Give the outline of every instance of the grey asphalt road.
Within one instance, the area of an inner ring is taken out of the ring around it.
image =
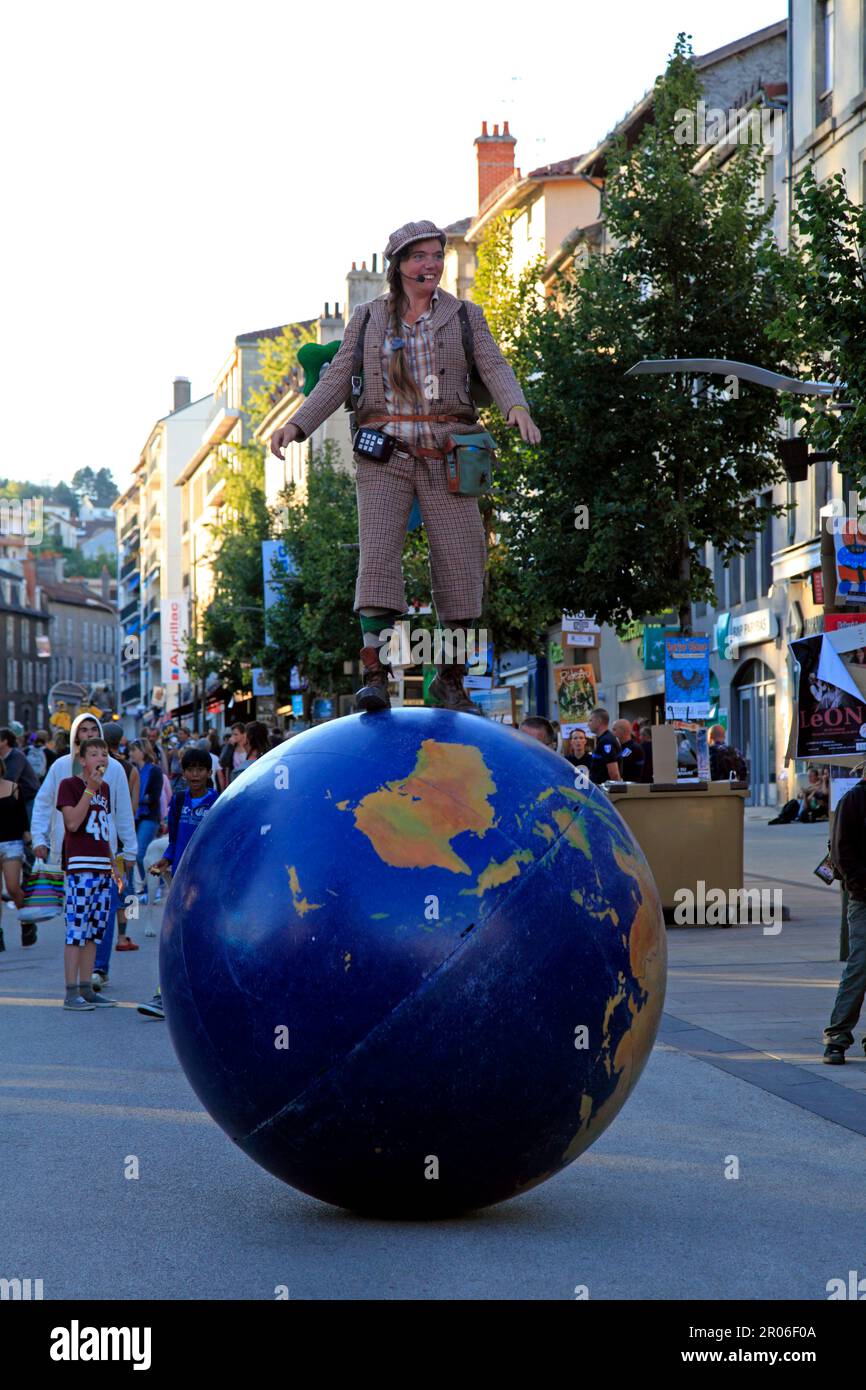
[[[443,1223],[387,1223],[352,1216],[296,1193],[253,1165],[204,1113],[175,1061],[165,1025],[141,1018],[133,1004],[153,993],[158,941],[133,928],[141,950],[113,957],[114,993],[129,1006],[75,1017],[61,1011],[62,950],[60,921],[42,927],[37,947],[21,950],[13,912],[3,917],[8,947],[0,960],[0,1277],[42,1279],[45,1299],[273,1299],[285,1289],[291,1299],[573,1299],[584,1288],[591,1299],[826,1299],[828,1280],[866,1273],[863,1239],[865,1135],[763,1087],[760,1062],[779,1066],[767,1044],[748,1043],[754,1081],[720,1068],[737,1043],[715,1045],[682,1018],[665,1038],[698,1038],[702,1045],[659,1043],[633,1095],[602,1139],[563,1174],[511,1203]],[[716,969],[723,982],[753,943],[763,988],[774,970],[791,974],[790,958],[800,921],[775,942],[755,928],[669,934],[678,1005],[687,1009],[690,978],[701,991]],[[830,913],[809,959],[816,960],[824,941],[824,993],[837,975]],[[784,875],[805,885],[812,867],[802,841],[792,841]],[[767,1022],[761,989],[730,990],[730,997]],[[866,1114],[866,1098],[857,1087],[833,1091]],[[799,1073],[811,1095],[816,1057],[808,1055]],[[750,842],[769,833],[763,823],[749,825]],[[747,1022],[731,1003],[723,1017]]]

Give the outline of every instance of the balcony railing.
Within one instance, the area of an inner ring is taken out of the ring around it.
[[[211,413],[202,437],[202,444],[212,448],[227,437],[241,416],[241,412],[237,409],[228,407],[226,395],[222,395],[215,397]]]

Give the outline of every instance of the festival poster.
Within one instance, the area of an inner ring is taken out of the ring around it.
[[[841,603],[866,603],[866,537],[855,518],[834,526],[837,592],[837,601]]]
[[[588,717],[597,704],[595,674],[590,664],[577,664],[556,668],[555,673],[556,694],[561,731],[565,737],[577,728],[589,734]]]
[[[810,758],[854,755],[866,751],[866,627],[860,624],[834,633],[803,638],[791,643],[791,649],[799,668],[796,754],[798,758]]]
[[[709,635],[680,635],[665,637],[665,684],[666,720],[699,720],[708,718],[710,707]]]

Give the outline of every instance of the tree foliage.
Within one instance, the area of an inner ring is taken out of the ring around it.
[[[541,446],[531,449],[503,431],[500,518],[503,543],[523,576],[527,591],[557,611],[583,609],[622,627],[631,618],[675,608],[687,630],[692,602],[713,599],[712,576],[697,552],[709,541],[727,558],[749,550],[768,515],[758,496],[781,477],[775,454],[777,401],[773,394],[739,380],[728,390],[690,375],[626,378],[627,369],[642,358],[713,357],[755,362],[783,371],[787,365],[769,342],[764,324],[781,311],[784,288],[771,255],[771,213],[755,201],[761,151],[742,146],[724,165],[695,170],[699,149],[677,140],[678,112],[695,109],[701,90],[687,38],[680,34],[666,72],[655,85],[654,117],[632,149],[616,140],[608,153],[603,215],[610,250],[560,277],[554,294],[539,307],[525,294],[509,353],[543,435]],[[579,507],[587,507],[589,523],[584,528]]]
[[[793,233],[788,253],[776,252],[775,260],[778,274],[785,279],[788,294],[779,314],[767,325],[770,336],[810,379],[838,380],[845,383],[844,398],[853,408],[837,412],[826,408],[822,400],[792,395],[781,398],[785,415],[802,423],[802,432],[816,451],[830,451],[859,492],[866,488],[866,252],[866,208],[853,203],[847,195],[843,173],[836,173],[818,185],[811,167],[799,178],[795,193]]]
[[[187,665],[191,680],[202,680],[214,670],[227,690],[247,688],[249,667],[258,663],[264,639],[261,541],[270,534],[271,522],[265,499],[264,472],[264,447],[255,441],[244,445],[226,444],[217,465],[224,487],[220,517],[211,527],[213,546],[213,596],[204,614],[197,615],[201,625],[201,640],[192,635],[186,647]]]
[[[265,418],[273,408],[275,395],[291,381],[293,372],[297,365],[297,355],[299,348],[308,342],[316,342],[316,333],[312,325],[299,323],[285,325],[277,336],[259,339],[256,344],[258,351],[258,376],[261,382],[248,392],[245,409],[251,428],[255,429]]]
[[[72,478],[71,489],[79,502],[87,497],[98,507],[108,507],[115,501],[119,494],[118,488],[108,468],[104,467],[95,472],[88,466],[77,470]]]
[[[358,554],[354,478],[339,466],[335,446],[329,441],[310,456],[304,490],[292,483],[283,493],[275,513],[276,532],[291,556],[294,575],[283,575],[276,571],[271,575],[280,597],[268,614],[268,634],[271,643],[263,653],[264,667],[282,689],[288,692],[291,667],[296,666],[308,682],[311,694],[333,695],[350,691],[357,682],[343,671],[344,662],[357,662],[360,638],[353,610]]]

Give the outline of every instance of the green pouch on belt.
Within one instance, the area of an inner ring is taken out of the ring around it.
[[[446,466],[448,491],[462,495],[479,496],[492,490],[494,469],[496,461],[494,440],[486,430],[452,436]]]

